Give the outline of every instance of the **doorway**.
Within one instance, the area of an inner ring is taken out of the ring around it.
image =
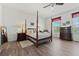
[[[61,17],[55,17],[57,18],[53,18],[52,21],[52,34],[54,38],[60,38],[60,31],[61,21]]]

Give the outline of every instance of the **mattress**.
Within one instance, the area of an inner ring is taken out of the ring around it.
[[[46,38],[51,36],[51,33],[46,32],[42,33],[39,32],[38,35],[38,39],[41,39]],[[31,37],[36,38],[36,33],[27,34],[29,33],[26,34]]]

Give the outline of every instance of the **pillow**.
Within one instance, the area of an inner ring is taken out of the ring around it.
[[[27,34],[32,34],[32,32],[33,31],[29,30],[28,29]]]
[[[44,30],[43,32],[48,32],[48,30]]]
[[[43,33],[43,31],[39,30],[40,33]]]

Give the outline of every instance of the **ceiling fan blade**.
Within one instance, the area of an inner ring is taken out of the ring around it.
[[[51,6],[51,3],[47,5],[42,8],[45,8],[49,6]]]
[[[64,3],[56,3],[56,5],[64,5]]]

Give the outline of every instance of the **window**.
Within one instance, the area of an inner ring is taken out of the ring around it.
[[[77,27],[79,27],[79,17],[75,17],[74,19],[73,17],[73,25]]]
[[[73,26],[78,27],[79,27],[79,12],[74,13],[72,14],[72,18]]]
[[[60,27],[60,20],[52,22],[52,25],[55,26]]]

